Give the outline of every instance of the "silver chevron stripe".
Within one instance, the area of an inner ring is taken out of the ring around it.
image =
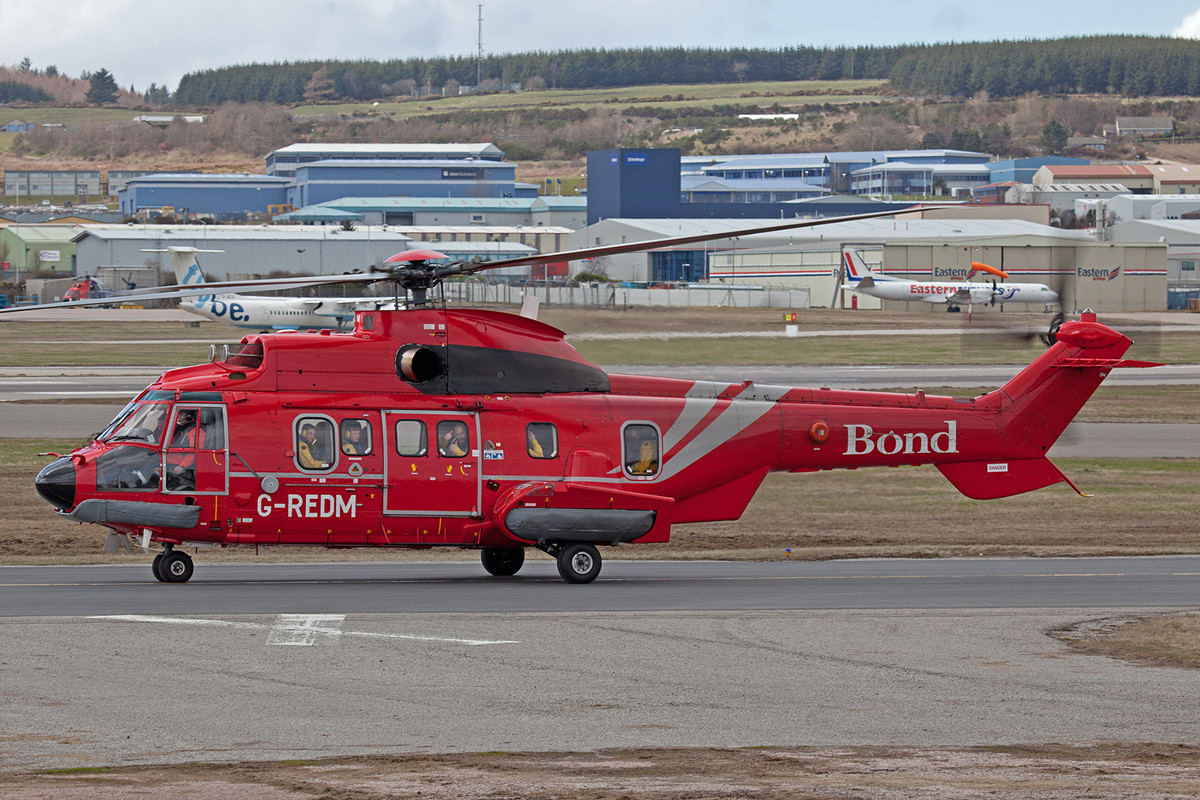
[[[677,454],[664,464],[659,479],[667,479],[680,473],[759,420],[774,408],[776,399],[788,391],[788,387],[756,387],[752,385],[741,394],[770,399],[756,400],[734,399],[727,408]],[[715,401],[689,400],[685,404],[685,409],[666,436],[664,452],[670,452],[670,447],[677,443],[699,423],[712,407]]]

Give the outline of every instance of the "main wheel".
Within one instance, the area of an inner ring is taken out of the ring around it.
[[[152,562],[152,573],[157,582],[162,582],[165,580],[160,573],[161,564],[165,553],[159,553],[154,558]]]
[[[187,582],[192,576],[194,569],[193,561],[186,553],[178,550],[172,550],[162,555],[162,560],[159,564],[158,574],[164,582],[181,583]]]
[[[513,576],[521,569],[525,559],[525,553],[524,548],[482,548],[481,553],[481,561],[484,568],[489,574],[496,576]]]
[[[583,584],[592,582],[600,572],[602,560],[599,552],[594,545],[583,543],[577,543],[564,546],[557,556],[558,570],[562,578],[569,583]]]

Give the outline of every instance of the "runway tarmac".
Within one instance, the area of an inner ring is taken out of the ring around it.
[[[5,703],[0,705],[0,768],[79,767],[135,763],[307,758],[345,754],[551,750],[566,751],[613,747],[804,745],[981,745],[1024,742],[1193,741],[1200,727],[1200,672],[1131,666],[1111,659],[1073,654],[1045,630],[1079,621],[1194,603],[1200,557],[1151,559],[872,561],[817,564],[682,564],[611,561],[596,584],[572,587],[551,576],[549,561],[514,579],[480,579],[478,564],[202,565],[189,585],[154,584],[146,567],[0,568],[1,609],[45,603],[45,615],[0,618]]]

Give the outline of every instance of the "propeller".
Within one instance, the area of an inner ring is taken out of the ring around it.
[[[672,247],[720,239],[726,239],[855,221],[880,218],[943,206],[937,205],[916,205],[905,209],[872,212],[845,216],[791,221],[732,230],[506,258],[487,261],[441,261],[448,257],[436,251],[425,249],[410,250],[394,255],[384,262],[385,270],[305,277],[208,282],[198,285],[175,285],[134,290],[99,300],[70,301],[0,309],[0,314],[39,309],[79,307],[118,303],[130,299],[147,300],[186,296],[200,296],[236,291],[300,288],[340,283],[365,284],[390,281],[395,287],[411,293],[415,307],[428,303],[428,292],[447,278],[472,275],[486,270],[578,260]]]

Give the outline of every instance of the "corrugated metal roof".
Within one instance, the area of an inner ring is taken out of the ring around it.
[[[268,156],[279,154],[307,154],[340,153],[370,155],[392,153],[467,153],[497,155],[502,155],[503,151],[491,143],[451,143],[433,144],[429,143],[415,144],[393,143],[388,144],[374,143],[297,143],[275,150]]]
[[[349,232],[336,228],[306,225],[257,225],[251,226],[229,225],[188,225],[154,226],[123,225],[119,226],[81,226],[76,241],[86,236],[92,236],[106,240],[127,240],[153,242],[167,242],[207,238],[220,240],[269,241],[313,241],[333,238],[370,240],[392,238],[401,243],[410,239],[392,227],[361,226]]]
[[[1128,177],[1149,178],[1152,174],[1142,165],[1117,164],[1119,165],[1046,165],[1041,168],[1057,178],[1068,179],[1072,177],[1103,177],[1124,178]]]
[[[761,235],[760,240],[772,239],[797,244],[818,242],[861,241],[971,239],[975,240],[1032,236],[1059,239],[1095,241],[1094,236],[1085,231],[1065,230],[1022,220],[902,219],[875,219],[835,223],[813,228],[807,228]],[[720,233],[747,227],[748,220],[659,220],[613,219],[607,221],[643,230],[650,234],[647,238],[663,238],[704,233]],[[779,220],[763,220],[763,226],[779,224]]]
[[[292,179],[286,177],[244,173],[224,174],[180,173],[157,173],[146,175],[138,176],[127,179],[127,187],[135,184],[156,183],[220,184],[228,183],[249,184],[257,183],[261,184],[284,185],[291,183]]]
[[[368,168],[393,167],[432,167],[455,168],[478,167],[486,168],[517,167],[517,163],[501,160],[486,160],[472,161],[461,159],[433,159],[405,158],[388,159],[384,158],[370,159],[344,159],[331,158],[296,165],[297,171],[308,169],[313,167]]]
[[[84,226],[76,224],[64,225],[16,225],[8,225],[5,229],[21,240],[27,242],[68,243],[73,242]]]

